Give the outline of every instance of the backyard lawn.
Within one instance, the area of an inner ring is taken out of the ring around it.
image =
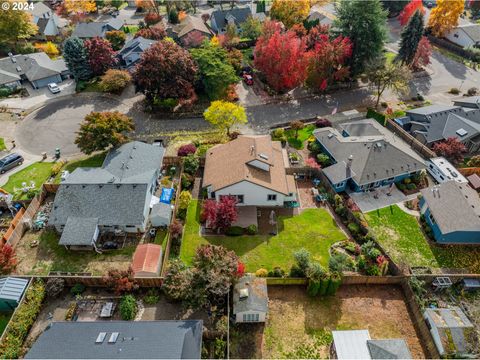
[[[426,239],[421,230],[420,225],[415,217],[404,212],[397,205],[381,209],[370,212],[365,215],[368,222],[369,226],[373,231],[377,239],[396,263],[404,263],[412,267],[419,266],[425,266],[435,268],[466,268],[475,273],[480,272],[480,249],[477,247],[471,247],[458,245],[445,247],[437,246]]]
[[[50,177],[52,168],[54,164],[53,162],[37,162],[16,173],[12,174],[9,178],[7,183],[1,187],[10,193],[14,193],[14,188],[21,189],[22,185],[22,182],[26,182],[29,186],[30,181],[34,181],[36,188],[40,188],[42,184],[46,182]]]
[[[210,243],[216,245],[222,245],[236,253],[246,265],[246,270],[253,273],[260,268],[272,269],[278,266],[287,272],[294,263],[293,252],[301,248],[307,249],[315,260],[319,261],[322,265],[327,266],[329,257],[328,252],[331,245],[346,238],[344,234],[338,227],[334,220],[325,209],[307,209],[300,215],[287,218],[279,216],[279,234],[275,236],[260,235],[231,237],[223,236],[212,236],[204,237],[199,234],[200,225],[199,220],[200,207],[198,200],[192,200],[188,209],[185,229],[180,252],[180,257],[185,263],[190,264],[195,254],[195,250],[199,245]]]
[[[98,154],[97,154],[78,160],[68,162],[57,175],[55,179],[55,183],[60,183],[62,171],[69,171],[71,174],[77,167],[98,167],[102,166],[102,165],[107,153],[103,152]]]
[[[311,124],[307,125],[302,129],[298,131],[298,137],[299,138],[295,139],[295,130],[289,130],[285,131],[285,135],[287,136],[288,143],[293,147],[296,149],[300,150],[304,148],[304,143],[312,134],[315,129],[315,125],[314,124]]]
[[[69,251],[65,247],[58,245],[59,237],[54,231],[42,231],[40,232],[27,232],[20,241],[16,248],[16,252],[18,263],[16,271],[18,274],[39,275],[46,275],[51,271],[74,272],[90,272],[94,275],[104,275],[110,269],[126,270],[131,262],[136,246],[132,245],[121,249],[99,254],[93,251]],[[35,239],[38,243],[38,246],[32,248],[31,244]]]

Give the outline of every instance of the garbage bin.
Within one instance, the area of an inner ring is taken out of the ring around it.
[[[61,153],[60,148],[56,148],[55,151],[55,158],[56,160],[60,159]]]

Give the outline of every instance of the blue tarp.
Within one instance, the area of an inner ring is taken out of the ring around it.
[[[161,196],[160,197],[160,201],[161,203],[170,204],[174,194],[174,189],[172,188],[162,188]]]

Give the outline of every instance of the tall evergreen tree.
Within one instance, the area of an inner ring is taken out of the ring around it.
[[[379,0],[341,0],[336,7],[337,17],[333,25],[337,36],[342,35],[349,38],[353,44],[353,52],[350,60],[351,72],[353,76],[361,74],[365,69],[366,64],[372,60],[381,56],[384,44],[387,38],[387,30],[386,25],[387,11],[383,10],[382,6]]]
[[[418,9],[410,19],[407,25],[403,30],[401,34],[401,43],[399,51],[397,58],[403,65],[410,65],[413,61],[420,41],[422,37],[424,30],[423,19],[423,15]]]
[[[87,51],[82,40],[76,37],[71,37],[65,41],[64,46],[64,50],[63,55],[68,68],[76,80],[87,80],[91,78],[92,74],[88,61]]]

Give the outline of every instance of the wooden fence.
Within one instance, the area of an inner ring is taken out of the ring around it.
[[[422,156],[428,158],[432,158],[437,156],[434,152],[402,128],[396,123],[391,119],[387,119],[385,126],[396,135],[403,139],[407,144],[411,146],[413,150],[414,150]]]
[[[471,167],[467,168],[458,168],[458,170],[462,175],[466,177],[472,175],[472,174],[476,174],[480,176],[480,167]]]

